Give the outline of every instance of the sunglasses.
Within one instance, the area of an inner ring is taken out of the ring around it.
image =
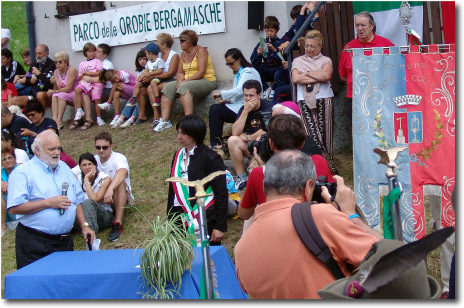
[[[239,59],[234,60],[234,61],[230,63],[226,62],[225,65],[229,67],[230,67]]]
[[[64,62],[61,60],[57,61],[54,61],[55,64],[60,64]]]
[[[186,42],[186,40],[184,39],[180,39],[180,43]]]
[[[96,146],[94,147],[98,150],[102,150],[102,148],[105,152],[109,147],[110,146]]]

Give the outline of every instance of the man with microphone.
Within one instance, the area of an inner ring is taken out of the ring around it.
[[[70,251],[74,250],[73,238],[70,232],[76,220],[82,228],[82,235],[87,243],[87,235],[90,234],[90,244],[95,239],[95,232],[91,229],[86,221],[81,204],[84,200],[84,195],[79,183],[71,170],[64,162],[60,161],[60,141],[58,136],[50,130],[46,130],[37,136],[32,146],[35,156],[29,161],[19,166],[11,173],[8,183],[8,209],[11,214],[16,214],[19,221],[16,231],[16,253],[17,269],[21,268],[56,251]]]

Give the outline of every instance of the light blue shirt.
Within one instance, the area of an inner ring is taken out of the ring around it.
[[[54,171],[47,165],[35,156],[31,160],[16,167],[10,175],[8,183],[8,200],[7,205],[8,209],[22,204],[27,202],[41,200],[61,195],[62,185],[66,181],[69,185],[67,196],[71,202],[71,206],[66,209],[61,216],[59,209],[49,208],[36,212],[32,214],[22,215],[17,214],[16,217],[23,225],[50,234],[65,234],[70,232],[74,224],[76,213],[76,207],[84,201],[84,194],[77,179],[71,170],[64,162],[60,161]]]
[[[242,87],[245,82],[249,80],[257,80],[262,85],[261,78],[257,70],[251,67],[247,67],[245,68],[241,67],[239,71],[235,76],[232,89],[228,90],[221,91],[221,98],[224,100],[230,100],[231,102],[225,104],[229,109],[236,113],[237,113],[244,104],[243,91]]]

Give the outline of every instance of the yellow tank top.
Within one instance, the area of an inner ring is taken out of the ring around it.
[[[196,53],[192,62],[187,64],[183,61],[182,61],[184,73],[185,73],[185,79],[187,79],[198,71],[198,66],[197,53]],[[202,77],[210,81],[215,81],[216,79],[215,72],[213,67],[211,58],[208,52],[208,57],[207,68],[204,76]]]

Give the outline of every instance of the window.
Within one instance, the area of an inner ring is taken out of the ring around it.
[[[90,13],[95,12],[102,11],[106,9],[103,1],[58,1],[56,6],[58,13],[55,17],[58,18],[63,18],[74,15]]]

